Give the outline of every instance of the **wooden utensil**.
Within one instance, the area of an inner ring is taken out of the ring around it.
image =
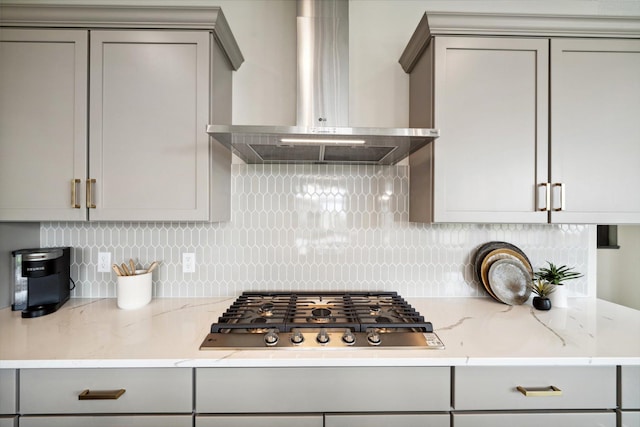
[[[113,264],[112,267],[113,271],[115,272],[117,276],[123,276],[123,274],[120,269],[116,264]]]
[[[150,273],[158,266],[158,262],[156,261],[154,261],[149,267],[146,271],[146,273]]]
[[[131,276],[132,274],[130,273],[128,268],[126,264],[124,263],[122,263],[121,266],[121,270],[124,274],[126,276]]]
[[[136,270],[134,261],[131,259],[130,258],[129,263],[131,275],[136,275]]]

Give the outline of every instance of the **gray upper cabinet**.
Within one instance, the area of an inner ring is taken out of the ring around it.
[[[204,130],[208,124],[209,76],[209,34],[205,32],[144,31],[91,31],[90,145],[89,176],[96,181],[89,188],[95,208],[90,205],[90,218],[96,220],[208,220],[208,136]]]
[[[87,54],[88,32],[83,30],[63,30],[53,29],[41,30],[0,28],[0,221],[80,220],[86,219],[83,191],[87,172]]]
[[[411,126],[441,128],[441,135],[438,140],[410,157],[410,220],[425,222],[511,222],[542,223],[547,221],[547,214],[536,209],[536,182],[545,182],[547,177],[548,45],[547,40],[516,38],[503,39],[495,38],[437,37],[429,45],[411,75]]]
[[[25,5],[0,5],[3,17],[0,49],[0,88],[2,92],[0,118],[0,220],[17,221],[91,220],[110,221],[220,221],[230,219],[230,151],[208,137],[206,127],[208,123],[231,124],[231,73],[244,61],[219,7],[166,8],[151,6],[127,7],[115,6]],[[77,28],[64,31],[56,27]]]
[[[640,223],[640,194],[637,190],[640,186],[640,133],[637,128],[640,117],[640,40],[553,39],[551,43],[551,179],[553,190],[552,222],[589,223]]]
[[[640,197],[632,190],[640,186],[640,135],[636,129],[640,113],[640,20],[615,17],[596,19],[592,17],[520,16],[433,13],[425,16],[400,59],[403,68],[410,73],[410,126],[439,128],[441,138],[410,156],[410,220],[421,222],[532,223],[640,223]],[[599,37],[581,40],[577,35]],[[635,39],[614,38],[627,36]]]

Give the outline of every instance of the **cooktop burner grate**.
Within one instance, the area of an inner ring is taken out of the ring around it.
[[[315,329],[319,327],[336,328],[348,328],[354,332],[365,332],[373,327],[381,332],[399,331],[422,332],[433,332],[432,324],[426,321],[417,311],[395,292],[350,292],[346,293],[336,292],[324,292],[266,293],[244,292],[211,327],[211,333],[255,333],[256,328],[272,328],[282,332],[290,332],[294,329]]]

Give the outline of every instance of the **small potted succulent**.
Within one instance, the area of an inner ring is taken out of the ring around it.
[[[534,307],[539,310],[549,310],[552,306],[551,300],[549,299],[549,295],[553,293],[556,289],[556,286],[546,281],[541,279],[537,279],[528,285],[532,292],[538,296],[534,297],[532,302]]]
[[[553,298],[553,305],[557,307],[564,308],[568,307],[567,300],[567,292],[565,287],[563,286],[565,281],[582,277],[582,274],[565,265],[558,266],[548,261],[547,260],[548,267],[540,268],[535,274],[535,278],[545,281],[555,286],[555,292]]]

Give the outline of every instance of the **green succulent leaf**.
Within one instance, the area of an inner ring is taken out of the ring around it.
[[[534,274],[535,278],[546,281],[552,284],[557,285],[562,285],[564,281],[565,281],[582,277],[582,274],[573,270],[573,267],[569,267],[565,265],[557,266],[551,262],[547,261],[548,267],[541,268]]]

